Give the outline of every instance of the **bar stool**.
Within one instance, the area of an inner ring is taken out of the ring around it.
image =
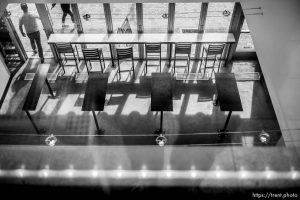
[[[148,62],[148,57],[152,57],[157,56],[158,53],[159,57],[159,68],[161,73],[161,43],[147,43],[145,44],[146,54],[146,65],[144,73],[145,75],[147,74]]]
[[[105,63],[102,49],[94,48],[84,48],[86,49],[82,49],[84,59],[86,66],[88,74],[92,68],[92,66],[91,62],[100,62],[101,70],[102,74],[105,67]],[[90,66],[90,69],[88,69],[88,62]],[[104,67],[103,69],[102,63],[103,62]]]
[[[204,68],[204,74],[205,74],[206,69],[212,69],[212,70],[211,77],[214,71],[215,72],[214,70],[215,66],[214,67],[216,60],[219,60],[218,71],[219,72],[221,61],[222,56],[225,45],[226,44],[211,44],[207,47],[203,46],[201,58],[200,69],[201,71],[201,67],[203,58],[204,51],[206,54]],[[207,67],[207,58],[210,56],[214,56],[213,66],[211,67]],[[220,55],[220,57],[219,58],[216,56]]]
[[[175,70],[176,66],[175,67],[176,62],[177,54],[187,54],[187,61],[188,73],[189,71],[190,58],[191,48],[191,43],[176,43],[175,46],[174,64],[174,72],[175,74]]]
[[[133,52],[133,47],[125,47],[121,48],[116,48],[117,53],[118,69],[117,73],[119,74],[119,79],[121,79],[121,72],[129,72],[133,71],[133,78],[135,77],[134,70]],[[120,60],[124,60],[128,61],[129,58],[132,62],[132,68],[128,70],[121,70],[120,61]]]
[[[79,74],[78,58],[78,51],[76,45],[75,47],[77,54],[77,58],[75,55],[74,49],[70,43],[57,43],[55,44],[57,52],[59,56],[59,62],[61,67],[62,65],[64,75],[65,71],[64,67],[67,66],[74,66],[72,65],[66,65],[67,61],[70,60],[74,60],[76,65],[77,71]]]

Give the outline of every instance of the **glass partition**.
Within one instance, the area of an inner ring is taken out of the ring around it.
[[[63,26],[62,22],[63,12],[60,4],[47,4],[49,12],[52,22],[53,29],[54,33],[76,33],[76,31],[72,22],[70,15],[68,13],[65,19],[65,26]],[[72,13],[73,14],[71,7],[71,4],[70,6],[70,10]],[[54,7],[52,6],[54,5]]]
[[[250,31],[247,24],[246,19],[245,19],[243,24],[240,36],[237,47],[236,51],[255,51],[254,45],[251,36]]]
[[[25,37],[22,36],[19,30],[19,18],[22,16],[23,12],[20,6],[20,4],[8,4],[7,9],[10,13],[11,14],[10,17],[17,33],[26,52],[28,52],[30,57],[33,51],[31,47],[29,38],[27,36]],[[51,52],[50,46],[49,46],[47,42],[47,38],[45,33],[43,29],[43,24],[42,26],[41,20],[37,19],[38,26],[40,31],[41,38],[41,42],[42,46],[44,52]],[[27,3],[28,9],[29,12],[35,15],[39,16],[36,7],[34,3]],[[23,31],[26,33],[24,26],[23,27]]]
[[[134,3],[111,3],[110,5],[112,17],[112,21],[114,30],[114,33],[124,34],[137,33],[137,29],[136,10],[136,4]],[[138,56],[138,47],[137,45],[133,45],[133,54],[136,59]]]
[[[159,3],[161,4],[155,3],[144,3],[143,6],[143,17],[144,33],[167,33],[168,21],[168,3]],[[162,57],[166,57],[167,55],[167,45],[162,45]]]
[[[176,3],[175,10],[175,28],[174,33],[197,33],[198,31],[199,22],[201,9],[201,3]],[[195,56],[195,49],[196,45],[194,44],[192,45],[191,56]]]
[[[234,3],[209,3],[208,6],[206,21],[205,26],[205,32],[228,32],[232,16],[234,5]]]

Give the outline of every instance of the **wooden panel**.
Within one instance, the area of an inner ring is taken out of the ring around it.
[[[28,93],[23,107],[23,110],[29,110],[27,111],[35,110],[40,96],[41,92],[47,76],[50,65],[51,64],[39,64],[35,75]]]
[[[106,94],[108,79],[108,73],[94,72],[90,72],[85,92],[85,94],[82,109],[82,111],[103,111],[104,107]]]
[[[217,91],[218,93],[218,100],[220,104],[220,107],[221,111],[243,111],[243,110],[237,85],[234,73],[216,73],[215,75]]]
[[[173,111],[173,104],[172,97],[173,99],[172,88],[172,81],[171,74],[169,73],[152,73],[151,82],[151,111]]]

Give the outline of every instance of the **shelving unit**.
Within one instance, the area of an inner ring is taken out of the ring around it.
[[[16,48],[11,39],[3,18],[2,16],[0,19],[0,51],[3,56],[5,60],[5,62],[10,72],[12,73],[18,69],[21,64],[23,64],[23,62]]]

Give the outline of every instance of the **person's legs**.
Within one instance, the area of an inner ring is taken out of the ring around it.
[[[66,13],[70,15],[71,19],[72,22],[75,23],[74,16],[72,12],[70,11],[72,10],[66,10]]]
[[[34,33],[27,33],[27,35],[30,41],[31,46],[34,52],[36,53],[36,45],[34,39]]]
[[[67,14],[65,11],[66,10],[63,10],[62,20],[62,24],[63,28],[65,25],[65,21]]]
[[[74,24],[74,28],[76,28],[76,26],[74,16],[70,9],[68,10],[65,11],[65,12],[70,15],[72,23]]]
[[[34,33],[34,39],[36,43],[38,50],[39,56],[41,59],[42,64],[44,61],[43,51],[41,43],[40,32],[38,31]]]

